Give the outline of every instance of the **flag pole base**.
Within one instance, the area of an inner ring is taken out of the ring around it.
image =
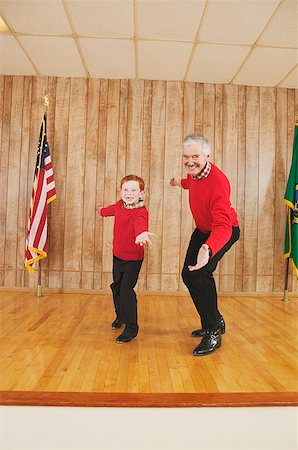
[[[281,301],[288,302],[288,290],[284,290],[284,293],[283,300]]]
[[[37,291],[36,296],[38,297],[42,297],[42,287],[39,283],[37,286]]]

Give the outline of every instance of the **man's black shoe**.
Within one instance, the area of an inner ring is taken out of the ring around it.
[[[122,344],[127,343],[136,338],[137,335],[130,335],[126,333],[125,334],[125,329],[124,332],[120,335],[118,337],[116,340],[116,341],[118,344]]]
[[[123,323],[120,319],[117,318],[113,321],[112,325],[112,329],[114,330],[118,329],[122,327]]]
[[[191,334],[192,337],[204,337],[206,333],[206,330],[204,329],[197,329],[199,330],[194,330]],[[219,328],[222,335],[225,334],[225,328],[226,330],[225,322],[223,316],[220,316],[219,321]]]
[[[221,336],[220,329],[219,329],[215,331],[207,331],[205,335],[200,343],[193,351],[193,355],[196,356],[203,356],[212,353],[218,348],[221,346]]]

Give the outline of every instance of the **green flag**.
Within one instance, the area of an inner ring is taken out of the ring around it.
[[[287,206],[287,219],[285,237],[284,257],[291,259],[298,283],[298,121],[295,125],[295,130],[293,148],[292,162],[284,198],[284,202]]]

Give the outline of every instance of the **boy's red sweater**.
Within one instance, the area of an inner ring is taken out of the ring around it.
[[[197,228],[204,233],[211,233],[205,243],[211,248],[213,256],[230,240],[232,232],[232,226],[238,226],[239,224],[235,210],[231,207],[230,198],[230,183],[226,176],[213,164],[211,164],[211,173],[205,178],[195,180],[188,174],[187,178],[181,180],[181,186],[185,189],[189,189],[189,201],[192,214]]]
[[[141,233],[148,230],[148,212],[145,206],[138,208],[128,209],[123,206],[122,200],[119,200],[118,202],[107,207],[101,208],[101,216],[114,216],[114,226],[113,249],[114,256],[127,261],[132,260],[143,260],[144,256],[144,248],[138,244],[135,244],[135,238]]]

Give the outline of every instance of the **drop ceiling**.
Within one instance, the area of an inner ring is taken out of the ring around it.
[[[14,75],[109,78],[114,79],[125,79],[176,80],[196,82],[298,88],[297,50],[298,46],[298,0],[0,0],[0,75]]]

